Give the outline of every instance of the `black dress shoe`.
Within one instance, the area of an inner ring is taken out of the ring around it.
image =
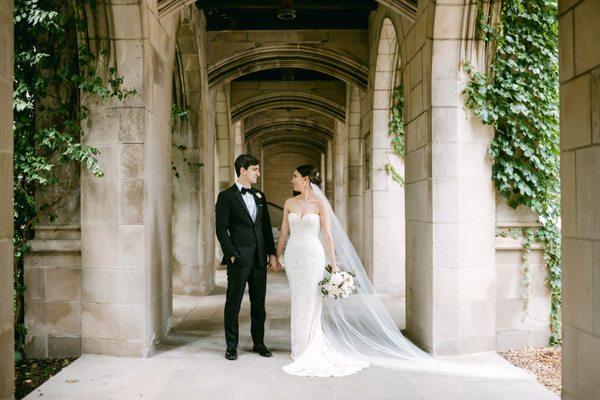
[[[237,353],[237,349],[234,347],[227,347],[225,354],[225,358],[229,360],[235,360],[238,358]]]
[[[271,351],[263,344],[253,345],[253,352],[255,352],[259,354],[260,356],[265,357],[271,357],[272,355]]]

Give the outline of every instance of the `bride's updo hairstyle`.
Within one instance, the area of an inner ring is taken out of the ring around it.
[[[296,170],[301,176],[309,178],[310,182],[318,186],[320,186],[320,185],[322,181],[320,173],[317,168],[311,165],[303,165],[296,168]]]

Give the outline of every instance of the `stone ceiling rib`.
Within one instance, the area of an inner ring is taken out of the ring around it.
[[[320,47],[303,44],[297,45],[276,45],[254,48],[236,53],[217,62],[209,67],[208,72],[209,86],[213,89],[229,82],[236,78],[250,73],[273,68],[298,68],[318,71],[355,85],[365,92],[367,88],[367,82],[368,70],[366,66],[349,58],[341,53]]]
[[[258,136],[260,136],[271,133],[286,132],[292,132],[296,133],[300,132],[309,131],[312,133],[317,133],[324,141],[333,139],[333,133],[329,127],[314,122],[302,120],[282,120],[284,121],[267,122],[253,127],[249,129],[244,133],[245,141],[247,142]]]
[[[232,117],[232,121],[236,122],[240,120],[256,113],[276,108],[286,108],[290,107],[310,110],[344,122],[346,113],[345,108],[334,102],[319,96],[304,93],[292,92],[281,92],[277,93],[270,93],[253,97],[245,100],[234,106],[231,111]]]

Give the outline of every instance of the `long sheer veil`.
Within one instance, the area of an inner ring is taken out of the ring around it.
[[[473,365],[435,359],[428,353],[424,352],[402,335],[386,308],[377,295],[351,242],[325,195],[317,185],[311,184],[314,194],[323,201],[330,216],[331,234],[335,250],[336,264],[340,269],[353,272],[357,286],[357,292],[341,300],[324,298],[322,318],[322,326],[327,342],[337,351],[363,360],[377,366],[434,373],[451,374],[496,378],[521,379],[530,379],[530,375],[515,367],[495,364]]]

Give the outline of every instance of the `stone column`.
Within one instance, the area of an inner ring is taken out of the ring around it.
[[[561,163],[562,249],[562,305],[563,338],[562,369],[562,396],[566,399],[580,400],[600,398],[600,281],[600,52],[600,24],[600,2],[593,0],[576,2],[559,0],[560,104]]]
[[[362,166],[361,141],[361,126],[360,93],[358,88],[348,84],[347,95],[347,112],[346,112],[348,128],[348,208],[347,212],[348,218],[348,234],[357,252],[362,259],[363,255],[362,214],[363,206],[362,201],[363,185],[362,178],[363,170]]]
[[[231,171],[234,160],[231,159],[230,142],[230,128],[229,95],[229,86],[225,85],[216,89],[216,133],[217,137],[218,183],[219,181],[218,190],[220,191],[225,189],[233,183]]]
[[[14,398],[14,327],[13,296],[13,174],[12,96],[13,88],[13,0],[1,0],[0,6],[0,96],[2,100],[0,107],[0,233],[0,361],[0,400],[9,400]]]
[[[333,188],[333,146],[332,141],[328,140],[327,144],[326,165],[326,169],[324,173],[325,181],[326,185],[325,186],[325,193],[327,197],[333,205],[334,199],[335,194]]]
[[[230,173],[233,181],[235,178],[235,172],[234,163],[236,158],[240,155],[244,153],[244,140],[242,132],[242,123],[243,122],[239,121],[234,124],[233,129],[233,149],[234,147],[231,169]]]
[[[321,173],[321,175],[323,175],[326,165],[326,160],[325,153],[321,153],[320,156],[320,161],[319,170]],[[321,188],[323,191],[326,189],[326,185],[325,180],[322,179]]]
[[[177,167],[179,175],[172,178],[173,221],[172,225],[173,245],[172,253],[173,293],[177,295],[200,295],[208,293],[215,285],[211,274],[207,272],[206,260],[202,259],[200,244],[204,239],[202,232],[204,225],[201,214],[203,207],[202,201],[203,195],[202,185],[206,169],[213,170],[212,166],[207,164],[203,152],[207,126],[206,119],[207,112],[206,73],[203,61],[206,51],[204,47],[205,21],[194,8],[183,9],[182,22],[179,27],[177,35],[178,47],[178,55],[181,61],[181,71],[174,72],[183,76],[180,94],[175,93],[174,98],[183,97],[189,110],[189,119],[179,126],[179,131],[175,131],[173,140],[178,144],[185,144],[187,149],[183,151],[173,149],[172,154],[172,161]],[[189,167],[186,162],[200,162],[204,164],[201,168]],[[208,269],[212,270],[212,263]]]
[[[404,78],[407,131],[406,177],[407,293],[407,332],[416,342],[435,354],[455,354],[495,350],[494,271],[495,202],[490,160],[486,153],[494,133],[465,111],[461,90],[460,61],[465,58],[460,52],[462,44],[461,27],[454,17],[462,14],[462,4],[442,4],[431,1],[424,5],[420,17],[436,21],[423,35],[407,38],[408,63]],[[417,35],[415,29],[408,35]],[[417,25],[426,23],[418,19]]]
[[[82,346],[82,352],[123,356],[148,356],[153,350],[155,343],[163,337],[169,329],[172,306],[172,288],[170,263],[171,249],[171,143],[170,118],[175,26],[173,19],[160,23],[151,2],[111,5],[115,23],[111,38],[115,41],[115,58],[119,73],[124,77],[124,86],[137,88],[138,94],[124,101],[111,104],[105,101],[84,100],[90,110],[84,141],[102,151],[99,160],[106,176],[98,179],[83,170],[81,180]]]
[[[333,209],[336,215],[345,229],[347,226],[347,204],[348,182],[348,128],[346,124],[335,119],[334,124],[333,159],[333,196],[334,200]]]
[[[371,190],[372,214],[372,262],[371,267],[373,284],[378,291],[404,293],[405,279],[405,197],[403,185],[393,180],[386,170],[386,165],[391,165],[400,175],[404,177],[404,160],[393,153],[389,131],[391,90],[390,86],[392,71],[385,73],[379,71],[375,74],[391,75],[383,79],[375,79],[372,109]]]

